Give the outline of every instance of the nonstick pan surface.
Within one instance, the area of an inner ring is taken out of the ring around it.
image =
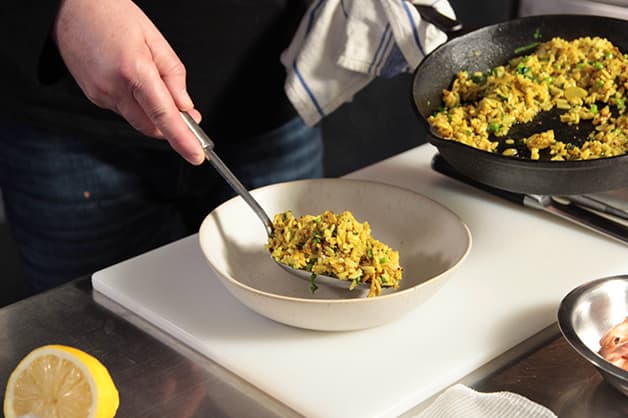
[[[455,141],[443,139],[431,132],[427,118],[442,106],[442,90],[449,88],[456,74],[461,70],[485,72],[496,66],[505,64],[513,57],[532,53],[531,49],[517,53],[516,51],[535,42],[545,42],[557,36],[569,40],[584,36],[597,36],[605,38],[614,43],[623,53],[628,53],[628,22],[607,17],[580,15],[543,15],[517,19],[482,28],[453,39],[440,46],[425,58],[415,71],[412,83],[412,96],[415,107],[430,133],[428,138],[446,161],[463,174],[479,182],[505,190],[521,193],[562,195],[592,193],[628,187],[628,155],[589,160],[563,161],[535,160],[509,157],[476,149]],[[527,136],[550,127],[558,131],[556,135],[574,142],[582,141],[590,127],[581,123],[577,129],[556,122],[557,112],[544,112],[533,123],[514,127],[518,135]]]

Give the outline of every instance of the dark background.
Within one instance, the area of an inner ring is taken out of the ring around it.
[[[426,142],[424,129],[418,121],[411,104],[410,91],[411,75],[407,74],[390,79],[376,79],[357,95],[353,101],[344,105],[322,122],[325,144],[325,168],[327,177],[337,177],[422,144]],[[467,30],[509,19],[516,16],[517,0],[450,0],[458,16]],[[19,257],[0,209],[0,307],[18,300],[23,296]]]

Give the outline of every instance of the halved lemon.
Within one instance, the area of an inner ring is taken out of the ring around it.
[[[102,363],[92,356],[76,348],[60,345],[47,345],[35,349],[22,359],[9,378],[5,392],[4,413],[6,418],[28,417],[47,418],[113,418],[120,402],[118,392],[109,373]]]

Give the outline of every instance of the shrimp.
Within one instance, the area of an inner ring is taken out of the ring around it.
[[[598,353],[608,361],[618,367],[628,370],[628,316],[624,321],[611,328],[600,340],[601,347]]]

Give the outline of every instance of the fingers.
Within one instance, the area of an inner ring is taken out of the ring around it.
[[[163,134],[154,124],[135,100],[124,100],[114,105],[114,111],[125,118],[131,126],[138,131],[147,136],[161,139],[165,138]]]
[[[196,121],[200,121],[200,113],[194,109],[194,105],[187,92],[186,85],[186,71],[184,65],[158,30],[146,32],[146,41],[150,54],[152,65],[147,68],[147,72],[141,82],[133,83],[132,94],[145,116],[145,120],[138,116],[138,122],[142,125],[148,121],[153,124],[152,132],[157,131],[168,140],[173,149],[189,162],[195,165],[201,164],[204,160],[204,154],[198,142],[181,118],[180,111],[188,111]],[[150,125],[143,129],[151,130]]]
[[[195,165],[201,164],[204,159],[204,154],[198,142],[181,117],[179,109],[171,92],[159,74],[156,67],[152,66],[146,69],[146,74],[142,74],[142,79],[132,84],[132,95],[147,118],[154,126],[169,142],[173,149],[189,162]],[[138,124],[146,121],[138,117]],[[133,107],[129,105],[129,110],[133,111]]]
[[[186,68],[160,32],[156,31],[148,36],[148,45],[158,72],[172,96],[177,107],[181,110],[188,111],[195,107],[187,91],[186,84]]]

